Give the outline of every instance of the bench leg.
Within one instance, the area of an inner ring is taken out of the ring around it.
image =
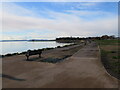
[[[39,58],[41,58],[41,54],[39,54]]]
[[[27,56],[27,60],[26,61],[30,60],[29,59],[29,56]]]

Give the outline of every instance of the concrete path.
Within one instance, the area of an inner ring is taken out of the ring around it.
[[[60,63],[54,64],[38,62],[31,62],[23,61],[23,56],[13,56],[19,59],[16,61],[12,60],[14,61],[10,63],[5,62],[5,64],[3,61],[3,65],[5,65],[3,68],[3,74],[5,74],[5,76],[3,79],[3,87],[6,88],[12,87],[13,88],[118,88],[118,80],[108,74],[101,63],[100,58],[100,54],[98,48],[98,46],[94,43],[90,43],[92,44],[87,45],[74,54],[74,55]],[[9,65],[9,69],[8,67]]]

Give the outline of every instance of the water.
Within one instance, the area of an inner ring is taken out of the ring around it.
[[[0,42],[0,47],[2,44],[2,50],[1,48],[0,54],[3,55],[10,53],[18,53],[16,52],[20,53],[26,51],[30,49],[31,50],[38,49],[47,48],[61,46],[68,45],[68,43],[58,43],[55,41],[45,41],[35,42],[21,41],[17,41],[15,42]]]

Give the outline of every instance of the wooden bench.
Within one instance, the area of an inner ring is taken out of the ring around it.
[[[38,54],[40,59],[42,51],[43,50],[28,50],[26,53],[27,60],[29,60],[29,56],[36,55]]]

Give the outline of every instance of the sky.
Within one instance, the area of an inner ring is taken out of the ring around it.
[[[2,16],[2,38],[0,38],[0,40],[14,40],[19,39],[17,40],[26,39],[54,39],[58,37],[66,37],[70,36],[81,37],[85,37],[106,35],[118,35],[118,3],[116,2],[5,2],[3,3],[2,4],[2,10],[0,10],[0,16]]]

